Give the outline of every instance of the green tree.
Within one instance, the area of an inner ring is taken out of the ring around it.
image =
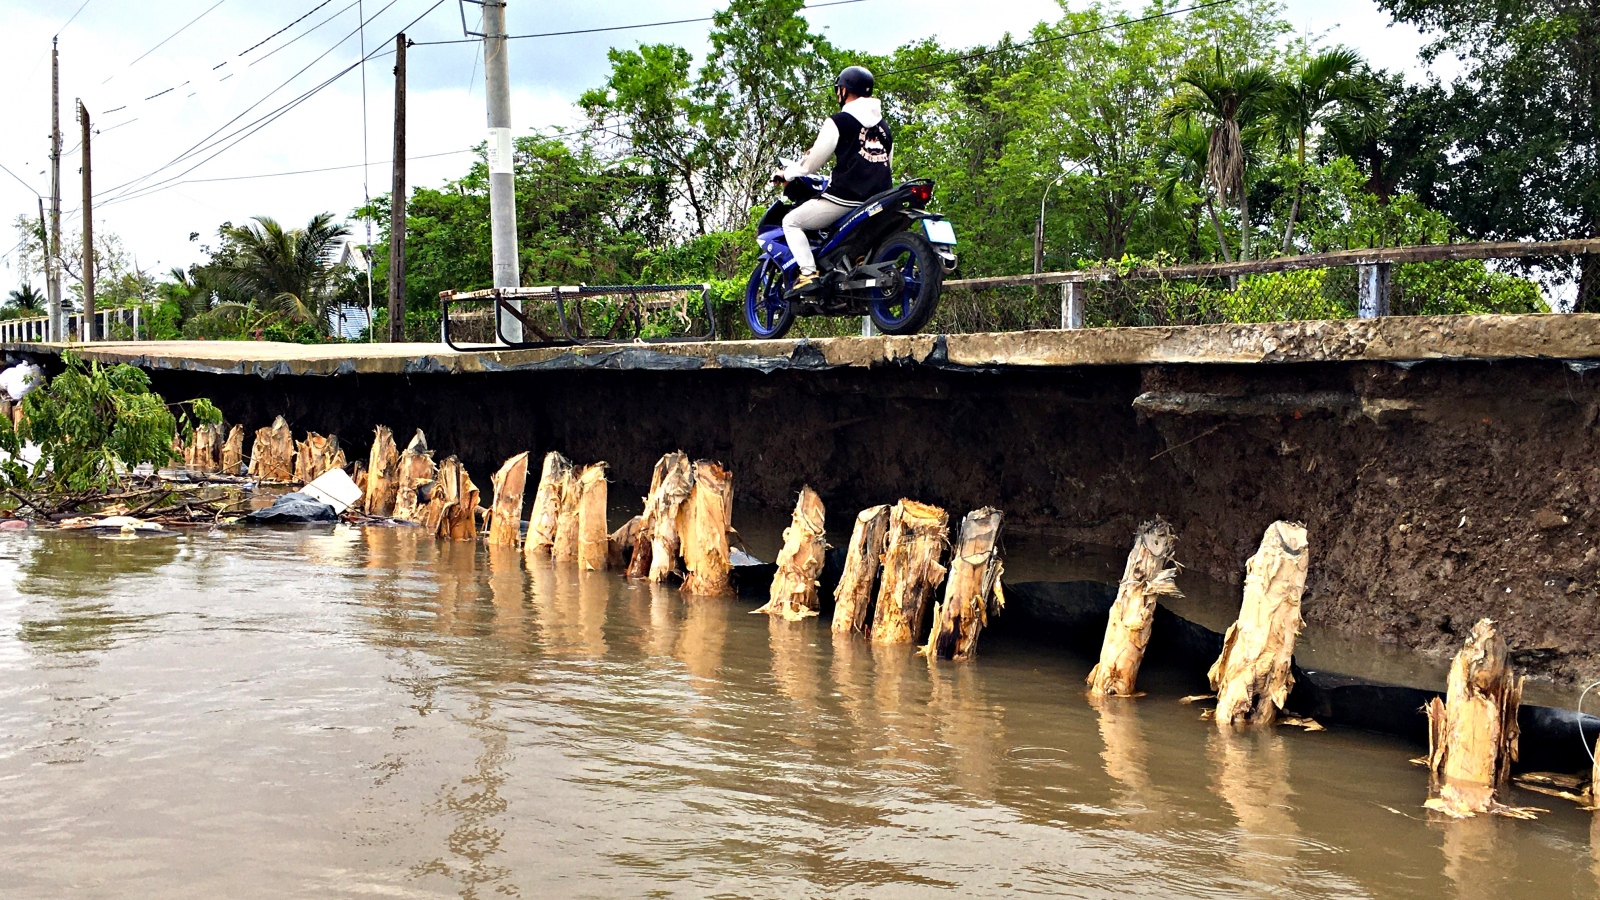
[[[327,330],[329,308],[335,298],[337,252],[350,231],[345,225],[333,223],[333,213],[322,213],[313,217],[304,228],[286,228],[269,216],[257,216],[246,226],[223,225],[220,233],[228,252],[223,260],[214,263],[213,275],[248,300],[218,304],[211,315],[242,319],[252,328],[280,322],[311,325],[320,333]]]
[[[1326,128],[1337,122],[1344,139],[1362,139],[1379,131],[1381,124],[1376,118],[1382,104],[1369,82],[1356,77],[1363,63],[1359,54],[1347,48],[1340,47],[1318,53],[1278,81],[1276,90],[1268,102],[1271,113],[1294,155],[1295,171],[1293,198],[1284,229],[1281,250],[1286,256],[1291,250],[1303,192],[1308,149],[1314,130]]]
[[[1169,116],[1174,119],[1199,119],[1209,128],[1207,177],[1223,201],[1235,203],[1240,212],[1240,259],[1249,259],[1252,227],[1249,209],[1249,156],[1270,116],[1272,96],[1277,92],[1277,81],[1268,69],[1256,65],[1234,68],[1226,65],[1220,47],[1215,50],[1211,64],[1193,67],[1178,78],[1178,88],[1169,107]]]
[[[24,318],[44,315],[46,310],[46,298],[34,288],[30,282],[24,281],[18,288],[12,289],[9,293],[3,309],[0,309],[0,318]]]
[[[1449,146],[1432,173],[1424,172],[1412,188],[1456,220],[1473,237],[1488,239],[1551,239],[1600,236],[1600,1],[1581,0],[1380,0],[1378,5],[1435,38],[1424,54],[1429,60],[1447,51],[1464,60],[1464,73],[1451,87],[1437,119],[1448,129]],[[1600,311],[1600,257],[1589,255],[1578,264],[1578,310]]]

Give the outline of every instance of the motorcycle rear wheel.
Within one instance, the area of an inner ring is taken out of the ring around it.
[[[894,262],[903,281],[897,290],[888,291],[878,288],[872,290],[868,306],[870,316],[879,331],[891,335],[906,335],[918,333],[932,317],[936,310],[943,284],[943,264],[934,247],[921,235],[910,232],[902,232],[887,237],[875,259],[875,263]]]
[[[769,258],[760,262],[752,272],[745,293],[745,316],[747,325],[757,339],[776,339],[784,337],[793,325],[795,314],[793,305],[783,296],[787,286],[781,266]]]

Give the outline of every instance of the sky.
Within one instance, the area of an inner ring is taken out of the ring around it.
[[[360,67],[363,51],[384,53],[401,27],[417,45],[408,52],[408,174],[411,185],[433,186],[464,173],[485,130],[481,57],[473,41],[422,46],[426,41],[462,41],[464,19],[476,31],[478,6],[458,0],[76,0],[0,0],[0,122],[0,214],[0,292],[21,282],[13,250],[17,215],[38,216],[38,195],[49,193],[50,40],[60,37],[63,232],[82,230],[78,101],[81,97],[97,132],[92,141],[95,228],[116,234],[140,268],[157,273],[202,260],[221,223],[266,215],[295,226],[326,210],[344,217],[367,197],[388,193],[392,132],[392,55],[376,56]],[[1059,15],[1060,5],[1050,0],[864,0],[808,10],[807,18],[837,45],[877,53],[930,35],[949,47],[988,43]],[[516,132],[581,124],[571,102],[607,75],[606,49],[668,40],[703,55],[707,22],[513,41],[509,53]],[[1394,24],[1371,0],[1288,0],[1286,14],[1301,34],[1358,48],[1375,66],[1423,75],[1427,70],[1417,55],[1425,39],[1408,26]],[[720,0],[586,1],[508,0],[508,33],[518,34],[625,25],[710,15]],[[348,68],[347,75],[257,129],[256,120]]]

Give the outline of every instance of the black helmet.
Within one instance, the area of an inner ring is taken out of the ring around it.
[[[835,87],[858,97],[869,97],[873,94],[875,79],[871,72],[865,68],[858,66],[851,66],[844,69],[837,77],[835,83]]]

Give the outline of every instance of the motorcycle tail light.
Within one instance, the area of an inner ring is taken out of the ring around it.
[[[910,186],[909,191],[913,199],[920,205],[924,205],[930,201],[933,192],[933,188],[932,184],[923,183]]]

